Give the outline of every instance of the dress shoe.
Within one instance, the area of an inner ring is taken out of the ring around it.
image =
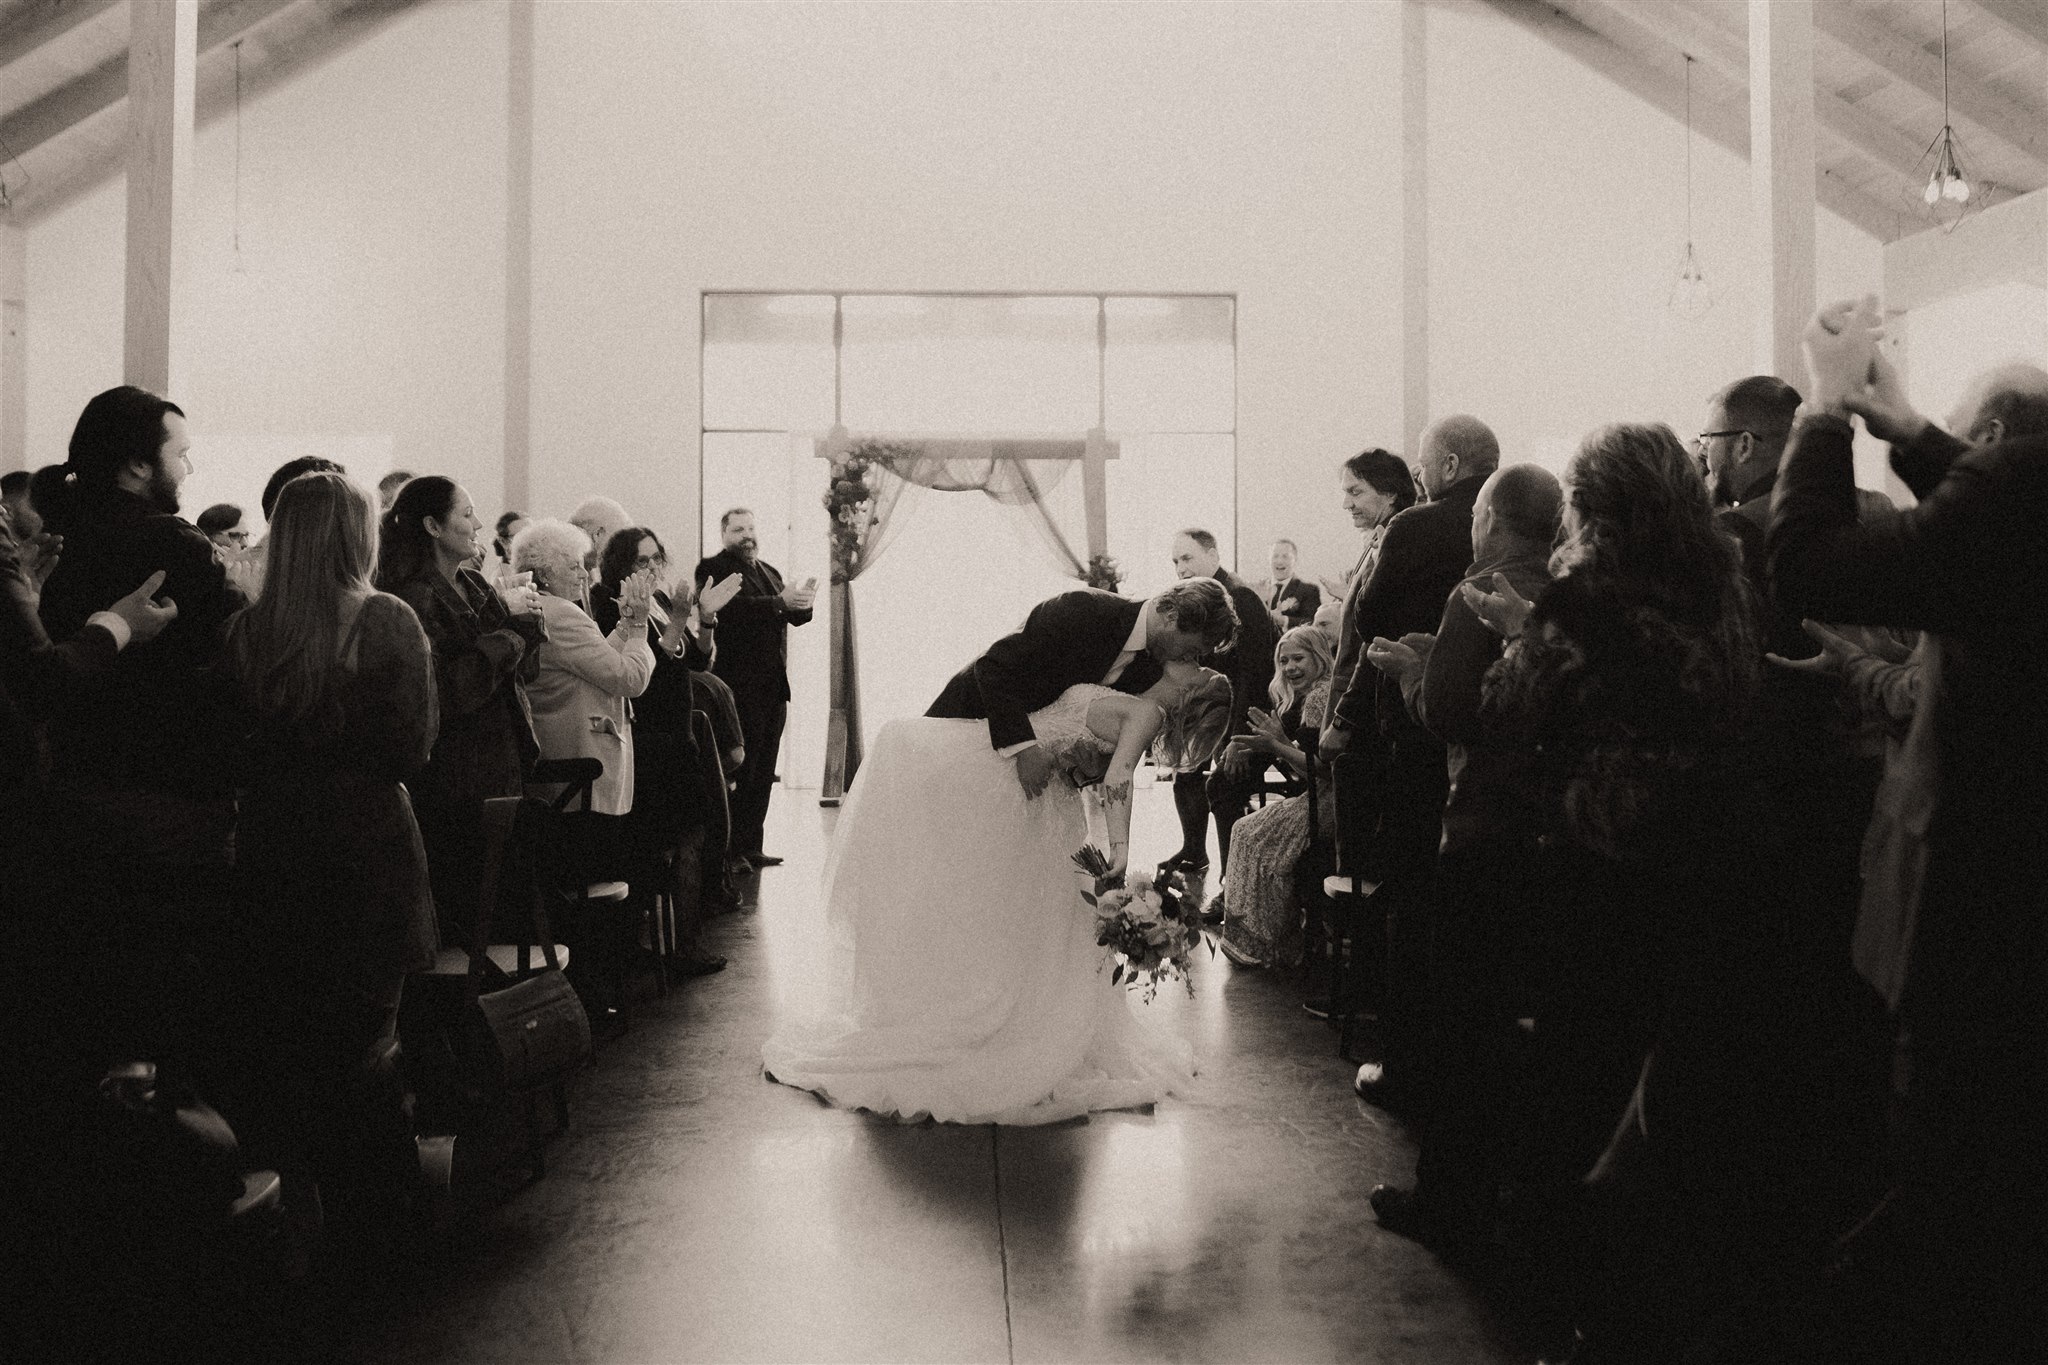
[[[748,862],[757,869],[762,868],[783,865],[784,859],[780,856],[757,852],[745,854]]]
[[[1406,1091],[1390,1076],[1382,1062],[1366,1062],[1360,1066],[1354,1078],[1353,1089],[1360,1099],[1381,1109],[1392,1111],[1403,1108],[1410,1098]]]
[[[1375,1186],[1370,1192],[1369,1202],[1378,1223],[1392,1233],[1420,1241],[1428,1241],[1435,1227],[1415,1189],[1382,1183]]]
[[[722,970],[729,964],[723,955],[705,954],[684,956],[672,954],[668,959],[669,970],[686,979],[712,974]]]

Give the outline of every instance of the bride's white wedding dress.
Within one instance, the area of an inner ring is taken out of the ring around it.
[[[765,1071],[779,1082],[814,1091],[841,1107],[966,1123],[1036,1124],[1153,1102],[1183,1087],[1193,1074],[1191,1047],[1139,1014],[1146,1009],[1110,980],[1071,856],[1088,837],[1081,795],[1058,777],[1035,802],[1024,797],[1011,761],[991,750],[985,721],[919,717],[886,724],[842,808],[823,880],[828,931],[823,989],[763,1047]],[[1114,747],[1087,729],[1088,705],[1111,689],[1084,684],[1029,718],[1041,745],[1059,761],[1085,746],[1107,755]]]

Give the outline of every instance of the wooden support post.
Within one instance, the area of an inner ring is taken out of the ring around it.
[[[1749,0],[1751,201],[1758,261],[1753,368],[1798,386],[1805,381],[1799,336],[1815,310],[1815,197],[1813,35],[1813,0]]]
[[[1107,497],[1106,468],[1109,446],[1104,430],[1098,426],[1087,433],[1082,465],[1087,548],[1086,553],[1089,560],[1107,554]]]
[[[1427,10],[1424,0],[1402,0],[1402,54],[1403,229],[1402,240],[1403,274],[1402,318],[1403,326],[1402,446],[1404,459],[1417,459],[1430,405],[1428,112],[1427,91]]]
[[[124,357],[125,381],[167,395],[174,394],[178,339],[187,315],[187,230],[194,190],[191,166],[195,105],[198,0],[130,0],[131,40],[129,59],[130,136],[128,153]]]
[[[27,469],[25,405],[26,286],[25,275],[25,232],[13,222],[0,221],[0,471]]]
[[[531,511],[532,409],[532,286],[535,0],[512,0],[508,7],[509,25],[504,367],[503,507]]]

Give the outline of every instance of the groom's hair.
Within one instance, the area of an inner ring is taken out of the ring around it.
[[[1213,577],[1202,576],[1175,582],[1158,596],[1162,609],[1170,614],[1177,630],[1200,634],[1209,653],[1225,650],[1234,644],[1239,623],[1227,590]]]

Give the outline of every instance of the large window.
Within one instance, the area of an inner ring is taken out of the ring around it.
[[[1235,553],[1235,311],[1230,296],[706,293],[703,300],[701,487],[705,546],[718,546],[720,513],[739,505],[755,511],[762,555],[792,579],[826,575],[825,470],[813,443],[839,425],[858,435],[910,437],[996,435],[1079,437],[1099,425],[1119,448],[1107,471],[1108,552],[1123,569],[1125,594],[1147,595],[1171,581],[1170,538],[1184,526],[1210,529],[1230,563]],[[1072,586],[1015,516],[976,494],[924,494],[885,555],[857,584],[865,729],[922,710],[950,674],[1043,597]],[[822,621],[791,636],[793,704],[783,778],[797,787],[814,786],[822,763],[826,637]],[[1058,498],[1079,509],[1081,471],[1048,470]]]

